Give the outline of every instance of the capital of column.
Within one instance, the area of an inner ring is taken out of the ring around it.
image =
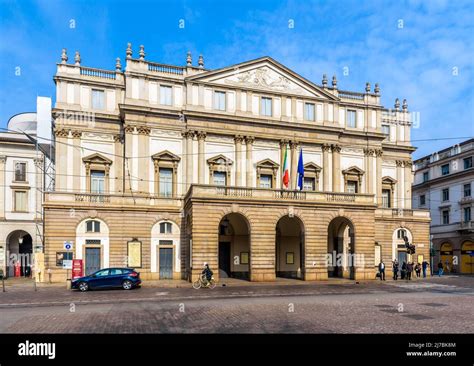
[[[135,127],[131,125],[128,125],[124,126],[124,132],[127,133],[133,133],[135,131]]]
[[[240,135],[236,135],[234,138],[234,142],[238,144],[240,144],[244,141],[244,137]]]
[[[410,169],[413,165],[413,161],[411,160],[405,160],[404,162],[404,166],[406,167],[410,167]]]
[[[254,137],[250,136],[246,136],[245,139],[246,144],[248,145],[252,145],[254,143],[255,139]]]
[[[285,139],[281,139],[279,143],[280,147],[284,147],[288,145],[289,141],[290,140]]]
[[[364,151],[364,155],[370,157],[374,156],[375,152],[375,149],[371,148],[364,148],[363,151]]]
[[[141,126],[137,128],[138,134],[143,135],[149,135],[151,131],[151,129],[145,126]]]
[[[37,167],[41,168],[42,165],[44,160],[42,159],[44,158],[35,158],[34,161],[34,165]]]
[[[81,138],[82,134],[82,132],[81,131],[73,130],[72,133],[72,137],[75,138]]]
[[[325,152],[329,152],[331,149],[331,145],[327,143],[324,143],[321,147],[322,151]]]
[[[0,164],[5,164],[6,162],[6,156],[0,156]]]
[[[299,145],[300,144],[296,141],[291,141],[289,142],[290,146],[290,149],[296,149]]]
[[[376,157],[382,157],[383,155],[383,150],[381,149],[375,149],[375,153]]]
[[[343,148],[339,145],[337,144],[332,144],[331,147],[333,153],[340,153],[342,149]]]
[[[195,131],[189,130],[182,132],[182,136],[187,139],[193,139],[193,138],[195,135]]]
[[[399,167],[404,167],[405,163],[404,160],[396,160],[396,166]]]
[[[207,133],[203,131],[198,131],[196,134],[198,140],[201,141],[205,140],[207,136]]]
[[[69,130],[63,129],[56,129],[54,132],[56,137],[68,137],[69,135]]]
[[[115,135],[113,136],[114,142],[122,142],[122,136],[120,135]]]

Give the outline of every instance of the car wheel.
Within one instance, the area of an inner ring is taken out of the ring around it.
[[[88,284],[85,282],[80,282],[78,286],[79,290],[83,292],[87,291],[89,288]]]
[[[128,290],[132,289],[132,282],[128,280],[124,280],[126,281],[123,281],[122,285],[123,289]]]

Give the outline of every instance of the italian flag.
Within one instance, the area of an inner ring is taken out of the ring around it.
[[[288,160],[288,146],[286,145],[285,155],[284,156],[283,169],[283,173],[282,182],[284,187],[287,188],[288,188],[289,183],[289,179]]]

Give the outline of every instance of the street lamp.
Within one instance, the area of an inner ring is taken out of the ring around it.
[[[20,245],[23,244],[23,236],[20,236],[18,240],[18,241]]]

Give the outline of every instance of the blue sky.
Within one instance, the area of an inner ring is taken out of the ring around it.
[[[73,61],[75,51],[80,50],[83,65],[113,70],[116,56],[124,61],[127,42],[132,42],[135,57],[140,44],[145,45],[146,59],[158,62],[184,65],[187,51],[192,51],[195,63],[200,52],[204,55],[206,68],[217,68],[268,55],[305,77],[319,84],[323,73],[337,75],[340,89],[363,91],[366,81],[380,83],[383,105],[393,107],[395,98],[407,98],[410,110],[420,112],[420,126],[412,131],[413,144],[418,147],[415,158],[456,143],[459,139],[423,141],[416,140],[474,136],[474,99],[473,76],[474,52],[474,1],[384,1],[233,1],[128,1],[16,1],[0,0],[0,127],[4,127],[11,116],[24,111],[34,111],[36,95],[55,97],[53,77],[63,47],[68,49],[69,62]],[[184,28],[179,27],[181,18],[184,22]],[[289,27],[289,21],[294,21],[294,28]],[[349,69],[348,75],[344,75],[344,67]]]

